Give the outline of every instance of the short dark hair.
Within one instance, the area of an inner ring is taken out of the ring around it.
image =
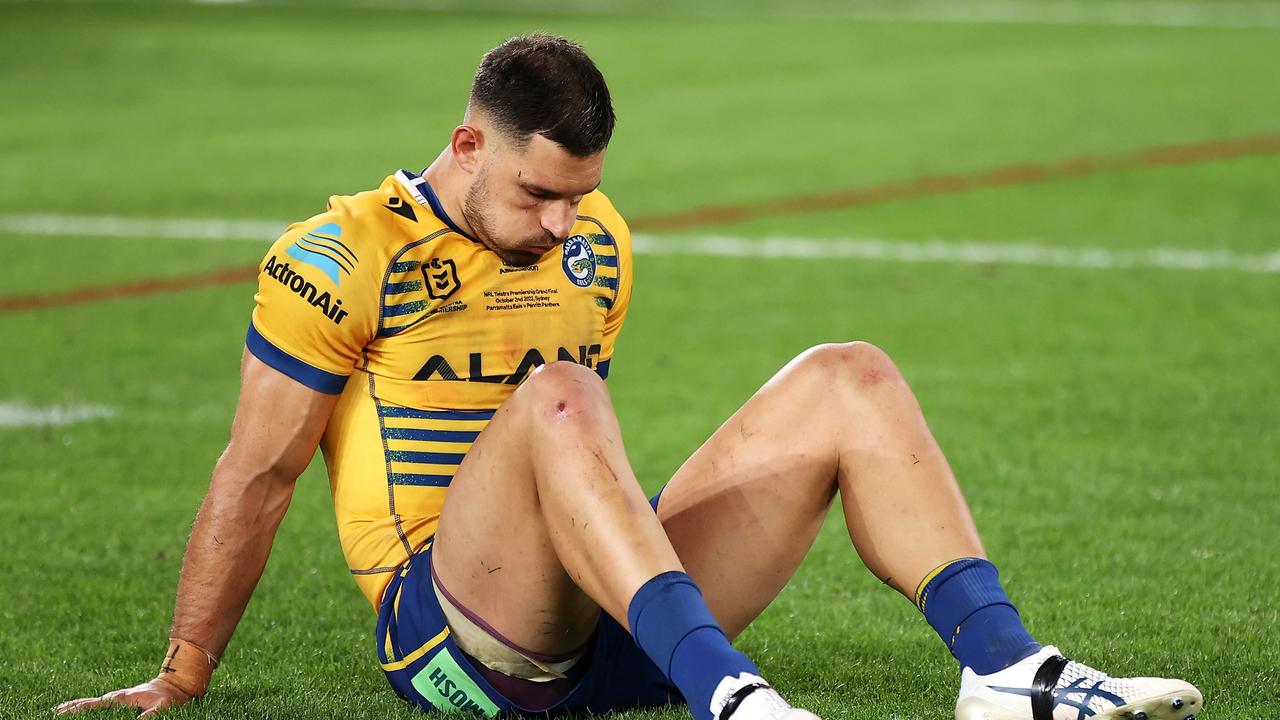
[[[477,70],[470,95],[470,106],[486,113],[499,127],[523,142],[532,134],[539,134],[559,144],[575,156],[586,157],[607,148],[616,121],[608,89],[602,74],[581,46],[563,37],[541,34],[513,37],[485,54]]]

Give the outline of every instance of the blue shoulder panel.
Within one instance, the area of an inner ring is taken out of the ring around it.
[[[322,370],[296,358],[277,347],[259,333],[251,322],[246,337],[246,346],[253,355],[266,364],[302,384],[314,390],[331,395],[341,394],[347,381],[347,377]]]

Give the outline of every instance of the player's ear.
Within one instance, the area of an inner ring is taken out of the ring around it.
[[[463,125],[456,127],[452,134],[451,145],[452,156],[460,169],[469,174],[477,171],[482,166],[482,159],[481,154],[484,149],[486,139],[482,130],[471,125]]]

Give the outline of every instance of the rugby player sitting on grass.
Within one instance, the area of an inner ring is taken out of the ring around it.
[[[628,228],[598,187],[615,119],[604,78],[578,46],[558,37],[532,36],[512,39],[486,54],[477,73],[465,117],[441,155],[420,175],[399,170],[375,190],[330,199],[328,212],[290,227],[265,257],[242,363],[242,387],[230,438],[194,524],[183,563],[169,648],[158,677],[139,686],[60,705],[60,713],[121,704],[152,713],[202,696],[258,581],[296,481],[319,445],[327,462],[341,539],[351,573],[377,613],[377,658],[396,692],[426,710],[533,713],[595,712],[685,702],[696,720],[813,717],[789,706],[730,641],[761,613],[793,575],[837,496],[854,546],[869,570],[917,605],[962,667],[958,719],[1061,720],[1090,717],[1189,720],[1203,703],[1195,688],[1177,679],[1113,679],[1032,640],[988,562],[961,492],[905,381],[886,354],[866,343],[828,344],[804,352],[772,378],[691,457],[652,501],[646,500],[629,465],[605,383],[633,286]]]

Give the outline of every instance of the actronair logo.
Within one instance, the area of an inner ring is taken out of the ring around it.
[[[351,249],[339,239],[343,234],[342,227],[330,221],[304,234],[285,250],[286,254],[295,260],[315,267],[326,274],[336,286],[340,286],[342,274],[350,275],[359,259]]]
[[[336,325],[339,325],[348,314],[346,310],[341,309],[342,299],[332,297],[329,291],[320,291],[315,285],[293,270],[288,262],[280,262],[274,254],[268,260],[262,271],[286,287],[305,301],[319,310]]]

